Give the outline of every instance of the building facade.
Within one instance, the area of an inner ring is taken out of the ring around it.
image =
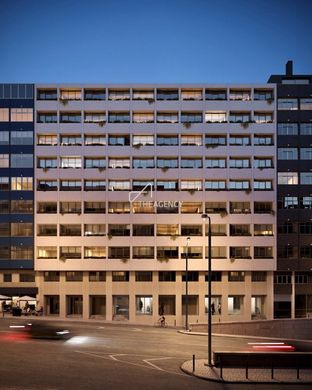
[[[186,257],[188,261],[188,310],[190,322],[205,322],[207,318],[207,227],[201,216],[206,212],[212,219],[212,285],[213,321],[231,321],[273,317],[273,273],[276,268],[276,93],[274,84],[236,85],[39,85],[35,86],[35,225],[34,229],[36,282],[39,289],[38,299],[46,315],[65,317],[99,318],[145,324],[155,324],[160,314],[164,314],[169,325],[182,326],[185,322],[186,282]]]
[[[0,294],[14,299],[27,295],[36,295],[38,291],[35,283],[34,262],[34,193],[33,189],[34,175],[34,143],[33,139],[34,129],[34,101],[33,92],[35,87],[31,84],[0,84],[0,220]]]
[[[286,71],[284,75],[272,75],[268,82],[277,84],[277,154],[278,158],[277,165],[278,176],[277,199],[278,210],[277,219],[278,228],[277,263],[277,271],[274,278],[274,317],[279,318],[283,317],[294,318],[311,316],[312,311],[312,274],[311,270],[312,246],[312,170],[311,162],[312,158],[312,75],[294,75],[292,60],[286,64]]]

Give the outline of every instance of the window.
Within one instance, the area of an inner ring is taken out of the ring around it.
[[[273,135],[269,135],[263,134],[264,135],[256,134],[254,136],[254,144],[255,146],[270,145],[274,145],[273,139]]]
[[[250,184],[249,180],[230,180],[229,183],[229,189],[232,190],[249,190],[250,188]]]
[[[87,146],[102,146],[106,145],[106,136],[104,135],[88,135],[86,134],[84,138],[84,144]]]
[[[226,168],[226,158],[206,158],[205,163],[205,168]]]
[[[267,278],[267,274],[266,271],[252,271],[251,274],[251,278],[252,282],[265,282]]]
[[[35,282],[35,274],[33,273],[21,273],[19,276],[20,282],[29,283]]]
[[[154,100],[154,91],[152,90],[141,90],[133,89],[132,99],[135,100],[144,100],[151,101],[151,104]]]
[[[22,236],[27,237],[33,236],[33,224],[31,223],[27,223],[20,222],[16,223],[11,223],[11,236],[13,237]]]
[[[9,214],[10,210],[10,201],[8,200],[0,200],[0,214]]]
[[[49,224],[43,225],[39,224],[37,228],[37,236],[57,236],[57,225],[55,224]]]
[[[57,90],[55,89],[37,89],[37,100],[57,100]]]
[[[182,224],[181,227],[181,236],[202,236],[202,225],[190,225]]]
[[[103,89],[84,89],[84,100],[106,100],[106,91],[103,87]]]
[[[300,134],[303,135],[312,135],[312,123],[301,123],[300,126]]]
[[[113,214],[129,214],[130,212],[130,203],[128,202],[109,202],[108,205],[108,213]]]
[[[312,234],[312,222],[302,222],[304,223],[300,223],[300,234]]]
[[[31,108],[11,108],[11,122],[33,122],[33,109]]]
[[[205,138],[205,142],[206,148],[210,148],[209,147],[213,148],[219,146],[224,146],[227,144],[226,140],[226,136],[222,135],[215,135],[209,136],[211,135],[206,135]]]
[[[273,93],[274,94],[273,90],[268,90],[254,89],[254,100],[266,100],[271,101],[275,98],[274,97]]]
[[[178,89],[157,89],[157,93],[156,96],[157,100],[178,100],[179,98],[179,93]]]
[[[241,271],[229,271],[228,274],[228,281],[231,282],[244,282],[245,278],[245,272]]]
[[[274,277],[274,284],[291,284],[291,275],[289,274],[276,274],[275,272]]]
[[[178,236],[179,234],[179,225],[177,224],[157,224],[157,236]]]
[[[192,168],[190,169],[202,168],[202,158],[191,158],[181,157],[181,168]]]
[[[108,185],[108,190],[111,191],[130,191],[131,188],[129,180],[109,180]]]
[[[40,214],[56,214],[57,212],[57,202],[39,202],[37,208],[37,212]]]
[[[251,100],[251,91],[249,90],[240,90],[230,89],[229,98],[229,100],[240,100],[247,101]]]
[[[310,98],[300,98],[300,109],[303,110],[312,110],[312,99]]]
[[[251,121],[251,116],[250,112],[232,112],[232,110],[229,114],[229,122],[232,123],[247,123]]]
[[[157,123],[178,123],[178,113],[176,112],[157,112]]]
[[[65,225],[61,224],[60,227],[60,236],[81,236],[81,225],[75,224]]]
[[[303,160],[312,160],[312,148],[300,148],[300,159]]]
[[[153,274],[152,271],[136,271],[135,274],[135,281],[138,282],[152,282],[153,278],[152,279]]]
[[[157,135],[157,145],[160,146],[174,146],[178,145],[178,136],[176,135]]]
[[[237,296],[228,296],[228,313],[229,315],[233,315],[242,314],[243,308],[243,296],[235,295]]]
[[[296,172],[278,172],[278,184],[281,185],[297,185],[298,183],[298,173]]]
[[[312,196],[302,196],[304,197],[300,197],[300,208],[305,208],[309,209],[312,208]]]
[[[57,123],[57,112],[37,112],[37,123]]]
[[[221,190],[225,190],[226,188],[226,180],[206,180],[205,183],[205,189],[206,191]]]
[[[81,259],[81,247],[79,246],[61,246],[60,249],[60,259],[64,260],[67,259]]]
[[[63,191],[81,191],[82,187],[81,186],[81,181],[79,180],[61,180],[60,185],[60,190]]]
[[[250,138],[250,136],[238,135],[230,135],[229,142],[229,144],[235,146],[233,145],[240,146],[246,146],[251,145]]]
[[[298,208],[298,197],[296,196],[284,196],[286,197],[282,197],[281,201],[279,201],[279,206],[280,204],[281,208],[288,209],[294,208]]]
[[[89,271],[89,282],[99,282],[106,281],[106,272],[104,271]]]
[[[278,148],[278,159],[281,160],[297,160],[298,158],[298,149],[296,148]]]
[[[128,112],[109,112],[108,115],[108,122],[111,123],[130,123],[130,113]]]
[[[100,125],[104,125],[104,124],[106,121],[106,113],[104,112],[85,112],[84,115],[84,123],[97,123]]]
[[[31,131],[11,131],[11,144],[14,145],[33,145],[33,132]]]
[[[157,247],[157,259],[163,260],[168,259],[178,259],[179,257],[179,252],[178,247],[174,246],[169,246],[165,247],[159,246],[161,247]]]
[[[32,260],[33,258],[33,246],[25,246],[27,245],[21,246],[13,246],[15,245],[11,246],[11,259],[13,260],[17,259],[22,260]]]
[[[254,168],[262,169],[267,168],[273,168],[273,162],[272,157],[254,157]]]
[[[57,247],[55,246],[46,246],[42,247],[38,246],[37,249],[37,257],[40,259],[47,259],[45,258],[52,259],[56,259],[57,257]]]
[[[60,123],[81,123],[81,113],[79,112],[61,112],[60,115]]]
[[[281,234],[291,234],[295,232],[294,224],[291,222],[284,222],[284,223],[278,226],[278,232]]]
[[[11,168],[32,168],[33,166],[33,154],[25,154],[21,153],[19,154],[11,154]]]
[[[273,184],[271,180],[254,180],[254,190],[258,191],[273,190]]]
[[[9,237],[11,235],[10,232],[10,223],[8,222],[6,223],[0,223],[0,236],[3,237]]]
[[[278,123],[277,125],[278,135],[298,135],[298,123]]]
[[[106,166],[106,158],[94,157],[85,157],[84,162],[84,168],[88,169],[97,168],[101,170],[102,167],[104,169]]]
[[[199,280],[199,272],[197,271],[188,271],[188,282],[198,282]],[[182,282],[185,282],[186,280],[186,272],[182,272]]]
[[[278,110],[298,110],[298,99],[296,98],[278,98],[277,107]]]
[[[237,169],[246,168],[250,168],[250,159],[248,158],[230,157],[229,164],[230,162],[230,168],[239,168]]]
[[[133,114],[132,119],[133,123],[153,123],[154,121],[154,113],[152,112],[148,113],[138,112],[133,112]]]
[[[273,248],[268,246],[260,247],[256,246],[255,248],[254,246],[254,257],[255,259],[264,258],[273,258]]]
[[[181,123],[186,123],[184,124],[191,123],[202,123],[203,121],[203,117],[201,112],[181,112]]]
[[[248,224],[230,224],[230,236],[250,236],[250,225]]]
[[[105,191],[106,187],[106,181],[104,180],[89,180],[85,179],[84,182],[84,191]]]
[[[90,247],[84,247],[84,258],[87,259],[105,259],[106,257],[106,247],[104,246],[94,246]]]
[[[155,163],[154,158],[136,158],[134,157],[132,162],[133,166],[133,168],[137,169],[142,168],[155,168]]]
[[[300,172],[300,184],[305,185],[311,185],[312,183],[312,173],[308,172]]]
[[[70,89],[72,90],[61,89],[60,92],[60,99],[61,101],[71,100],[81,100],[81,90],[79,89]]]
[[[130,158],[125,158],[119,157],[121,158],[109,158],[109,168],[122,168],[126,169],[130,168]]]
[[[178,162],[178,158],[165,158],[157,157],[157,168],[165,169],[174,168],[178,168],[179,164]]]
[[[312,246],[310,245],[304,245],[300,247],[300,257],[302,258],[311,259],[312,257]]]
[[[63,146],[78,146],[82,145],[82,139],[81,135],[77,134],[78,135],[72,134],[61,134],[60,143]]]
[[[60,272],[58,271],[45,271],[44,274],[44,281],[47,282],[59,282],[60,280]]]
[[[235,258],[249,259],[251,258],[250,253],[250,247],[230,247],[230,258],[237,259]]]
[[[309,79],[283,79],[282,82],[282,84],[310,84]]]
[[[212,236],[226,236],[227,234],[227,225],[225,224],[211,224],[211,232]],[[206,237],[208,234],[208,227],[206,224],[205,228],[206,232],[205,230]]]
[[[130,236],[130,225],[128,224],[109,224],[108,227],[108,236]]]
[[[205,205],[205,213],[209,214],[214,213],[212,214],[217,214],[226,212],[226,202],[206,202]]]
[[[123,90],[121,89],[109,89],[108,94],[108,99],[111,100],[115,101],[120,100],[130,100],[130,90],[128,89]]]
[[[114,146],[126,146],[130,145],[130,135],[115,135],[109,134],[108,137],[108,144]]]
[[[5,190],[9,190],[10,186],[9,188],[9,177],[0,177],[0,190],[4,191]],[[19,178],[14,178],[15,180]],[[13,191],[13,188],[12,189]]]
[[[227,115],[225,111],[209,111],[205,112],[205,122],[208,123],[223,123],[227,122]]]
[[[66,277],[66,282],[82,282],[83,280],[83,272],[79,271],[66,271],[65,275]]]
[[[254,236],[273,236],[273,225],[271,224],[255,224],[254,227]]]
[[[230,202],[230,213],[233,214],[248,214],[251,212],[250,207],[250,202]]]
[[[153,297],[151,296],[136,296],[136,314],[139,315],[152,315],[153,313]]]
[[[113,271],[112,274],[112,281],[115,282],[128,282],[129,280],[129,272],[127,271]]]
[[[106,212],[106,203],[104,202],[96,202],[86,201],[88,202],[84,202],[84,213],[87,214],[91,214],[95,213],[102,214]]]
[[[145,204],[144,202],[133,202],[131,203],[132,211],[133,213],[138,214],[153,214],[155,213],[155,209],[154,206],[149,204]]]
[[[201,146],[202,144],[202,136],[200,135],[181,135],[181,145],[184,146]]]
[[[57,145],[58,141],[57,140],[57,135],[55,134],[49,135],[51,134],[41,134],[43,135],[38,135],[37,141],[37,145],[44,146],[53,146]]]
[[[132,235],[135,236],[154,236],[154,225],[152,224],[133,224],[133,231]]]
[[[132,145],[135,146],[141,146],[154,145],[154,135],[133,135],[132,141]]]
[[[57,158],[38,158],[37,161],[37,168],[42,168],[46,170],[49,169],[57,168]]]
[[[214,260],[214,258],[218,259],[219,258],[223,259],[227,258],[227,247],[225,246],[212,246],[211,249],[211,256]],[[208,249],[209,248],[205,247],[205,258],[208,258]]]
[[[158,180],[157,183],[157,190],[160,191],[177,191],[178,189],[178,181],[176,180],[168,181],[170,180],[162,180],[164,181]],[[181,190],[182,188],[182,182],[181,184]]]
[[[84,227],[84,235],[87,236],[104,236],[106,231],[105,224],[85,224]]]
[[[0,257],[1,261],[2,259],[7,260],[5,259],[10,259],[10,248],[11,247],[7,246],[0,245]]]
[[[9,133],[10,132],[1,130],[0,133],[0,145],[8,145],[9,143]]]
[[[158,275],[159,277],[159,282],[175,282],[176,280],[176,272],[174,271],[159,271]]]
[[[202,100],[202,90],[200,89],[182,89],[181,92],[181,100],[194,100],[198,101]]]
[[[0,108],[0,122],[9,122],[9,108]]]
[[[184,214],[198,214],[202,213],[202,203],[196,202],[183,202],[181,206],[181,213]]]
[[[0,154],[0,168],[8,168],[9,166],[9,154]]]
[[[255,123],[261,124],[262,123],[272,123],[273,121],[273,113],[271,112],[254,112],[254,119]]]
[[[60,202],[60,213],[63,214],[74,214],[72,213],[80,214],[81,212],[81,202]]]
[[[226,100],[227,98],[227,92],[224,88],[224,90],[210,89],[206,89],[205,92],[205,99],[208,100]]]
[[[132,248],[133,254],[132,252],[132,257],[135,259],[153,259],[154,257],[154,247],[144,246],[133,246]]]
[[[120,246],[116,247],[109,247],[108,250],[108,258],[115,259],[125,259],[125,258],[129,259],[130,257],[130,247]]]
[[[33,189],[33,178],[31,177],[12,177],[11,180],[11,190],[14,191],[32,191]]]

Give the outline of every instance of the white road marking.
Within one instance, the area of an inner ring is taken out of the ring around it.
[[[163,357],[161,358],[157,358],[147,359],[143,359],[143,361],[147,364],[148,364],[157,369],[163,371],[167,371],[163,369],[156,365],[150,362],[153,360],[153,361],[158,360],[173,359],[170,357]]]
[[[138,328],[133,328],[130,330],[135,331],[142,331],[142,329]]]

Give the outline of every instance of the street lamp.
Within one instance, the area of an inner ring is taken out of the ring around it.
[[[186,287],[185,306],[185,311],[186,315],[185,320],[185,327],[187,332],[189,330],[188,321],[188,246],[190,241],[190,237],[187,237],[186,244],[186,251],[185,255],[186,261],[186,270],[185,277]]]
[[[202,218],[204,221],[208,220],[208,366],[212,367],[212,359],[211,355],[212,349],[212,332],[211,319],[212,315],[211,308],[211,220],[210,216],[206,214],[202,214]]]

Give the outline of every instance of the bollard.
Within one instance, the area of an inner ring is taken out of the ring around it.
[[[193,353],[193,360],[192,371],[194,374],[195,370],[195,356]]]

